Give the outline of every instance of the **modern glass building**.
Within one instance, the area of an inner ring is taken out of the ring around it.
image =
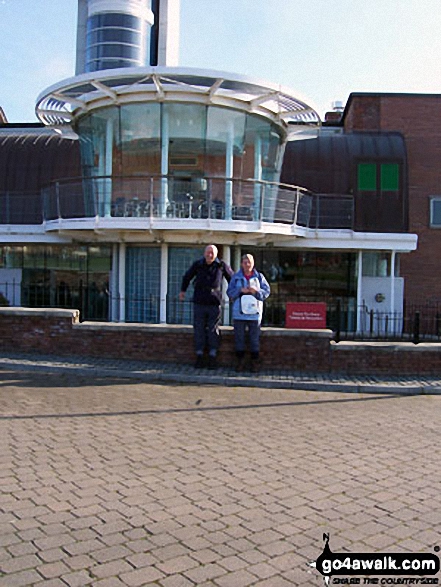
[[[402,138],[390,135],[372,136],[362,133],[348,137],[337,130],[324,128],[316,111],[292,92],[277,85],[230,73],[162,65],[145,66],[154,56],[151,40],[157,27],[158,63],[173,54],[173,1],[79,0],[79,62],[83,64],[82,72],[45,90],[37,99],[37,115],[46,128],[21,133],[10,129],[0,130],[0,153],[12,153],[0,161],[10,171],[0,176],[0,291],[13,304],[79,307],[84,318],[137,322],[175,323],[191,321],[191,305],[177,302],[182,274],[209,242],[218,244],[223,258],[237,270],[242,253],[251,251],[272,285],[273,294],[267,305],[266,322],[281,325],[286,301],[325,301],[330,309],[341,301],[354,325],[360,319],[356,309],[380,291],[384,293],[385,305],[392,313],[403,305],[403,283],[399,275],[399,257],[416,248],[416,237],[406,231],[406,152]],[[2,187],[1,182],[29,156],[34,169]],[[378,175],[378,215],[373,214],[367,195]],[[390,232],[383,221],[388,214],[385,197],[394,202],[396,223]],[[224,321],[229,321],[229,306],[225,298]],[[147,53],[147,62],[136,61]]]

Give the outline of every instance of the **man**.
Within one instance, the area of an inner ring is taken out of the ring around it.
[[[237,360],[236,371],[242,371],[244,367],[246,329],[249,331],[251,358],[251,371],[256,373],[259,369],[260,335],[260,327],[263,310],[263,302],[270,294],[270,287],[264,275],[256,270],[254,266],[254,257],[250,254],[242,255],[241,268],[232,278],[228,286],[227,295],[233,302],[233,314],[236,356]]]
[[[205,249],[203,258],[194,262],[183,277],[179,299],[183,301],[190,282],[194,279],[194,335],[196,358],[195,368],[200,368],[204,366],[203,356],[205,347],[208,346],[209,358],[208,369],[217,369],[217,354],[219,346],[219,324],[221,316],[222,286],[222,279],[225,278],[229,284],[233,273],[232,269],[225,263],[217,258],[218,250],[215,245],[208,245]]]

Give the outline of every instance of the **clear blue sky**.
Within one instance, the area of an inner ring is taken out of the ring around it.
[[[180,65],[223,70],[256,77],[291,88],[297,96],[316,108],[322,117],[334,100],[346,101],[351,91],[441,93],[441,0],[181,0],[181,40]],[[35,121],[34,106],[37,95],[48,86],[74,74],[77,0],[0,0],[0,102],[10,122]]]

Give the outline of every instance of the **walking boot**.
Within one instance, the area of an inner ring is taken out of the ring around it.
[[[217,361],[217,357],[215,356],[210,355],[209,357],[208,364],[208,369],[211,370],[216,370],[218,367]]]
[[[252,373],[258,373],[260,369],[259,360],[259,355],[257,354],[252,354],[251,359],[251,364],[250,369]]]
[[[237,351],[236,354],[236,360],[235,371],[238,372],[243,372],[245,368],[244,353],[245,352]]]
[[[204,367],[204,362],[203,355],[199,355],[198,353],[197,358],[193,368],[198,369],[200,369]]]

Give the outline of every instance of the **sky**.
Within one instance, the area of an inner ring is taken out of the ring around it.
[[[441,93],[441,0],[181,0],[181,22],[180,65],[231,72],[282,85],[317,111],[322,118],[336,100],[345,103],[351,92]],[[74,75],[75,63],[77,0],[0,0],[0,102],[9,122],[37,122],[34,110],[37,96],[48,86]]]

